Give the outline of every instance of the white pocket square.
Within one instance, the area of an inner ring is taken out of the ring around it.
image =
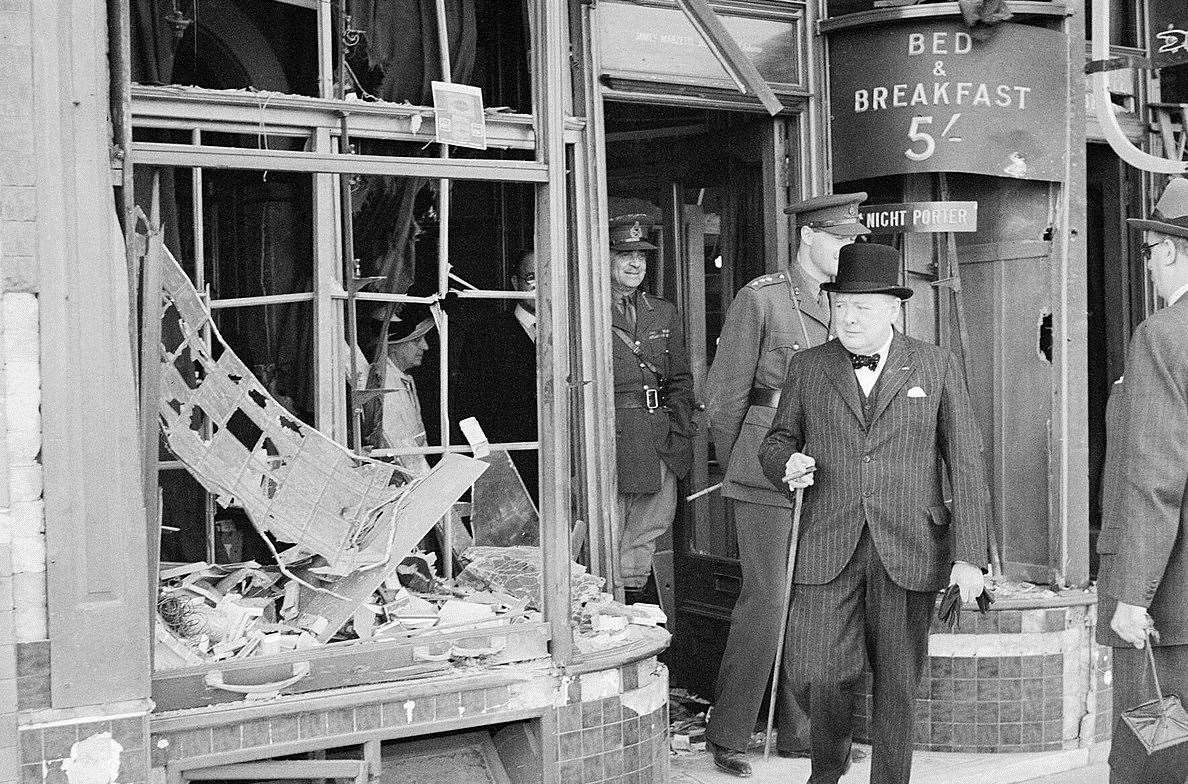
[[[928,396],[920,386],[916,386],[909,389],[907,393],[907,397],[912,398],[923,398]]]

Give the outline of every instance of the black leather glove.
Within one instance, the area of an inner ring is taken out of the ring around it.
[[[959,586],[954,583],[945,591],[937,611],[938,619],[952,630],[956,629],[959,624],[962,605]],[[994,600],[988,589],[984,589],[976,598],[976,603],[980,613],[986,614]]]

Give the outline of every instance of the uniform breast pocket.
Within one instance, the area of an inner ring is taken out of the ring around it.
[[[793,355],[805,347],[802,342],[795,333],[783,331],[777,331],[770,334],[765,354],[765,358],[770,362],[777,364],[781,364],[786,368]]]

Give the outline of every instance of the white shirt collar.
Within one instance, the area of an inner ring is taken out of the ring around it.
[[[535,343],[536,339],[536,318],[535,314],[530,312],[520,304],[517,305],[513,312],[515,317],[532,341]]]
[[[1168,306],[1174,305],[1183,297],[1188,293],[1188,283],[1174,291],[1168,300]]]

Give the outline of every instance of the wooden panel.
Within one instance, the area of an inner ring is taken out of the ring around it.
[[[35,30],[32,57],[39,65],[34,112],[40,124],[32,156],[39,162],[37,186],[37,250],[41,276],[43,453],[46,513],[48,603],[53,707],[62,708],[142,698],[148,694],[149,644],[147,553],[128,295],[127,265],[115,222],[108,144],[107,26],[103,4],[76,0],[48,0],[31,5]]]
[[[1045,259],[1020,259],[962,266],[966,313],[969,323],[971,370],[969,385],[980,425],[989,448],[988,462],[994,509],[1004,543],[1003,561],[1015,565],[1006,569],[1009,576],[1042,579],[1048,564],[1047,519],[1048,420],[1050,415],[1051,366],[1039,351],[1039,329],[1047,307],[1048,270]]]

